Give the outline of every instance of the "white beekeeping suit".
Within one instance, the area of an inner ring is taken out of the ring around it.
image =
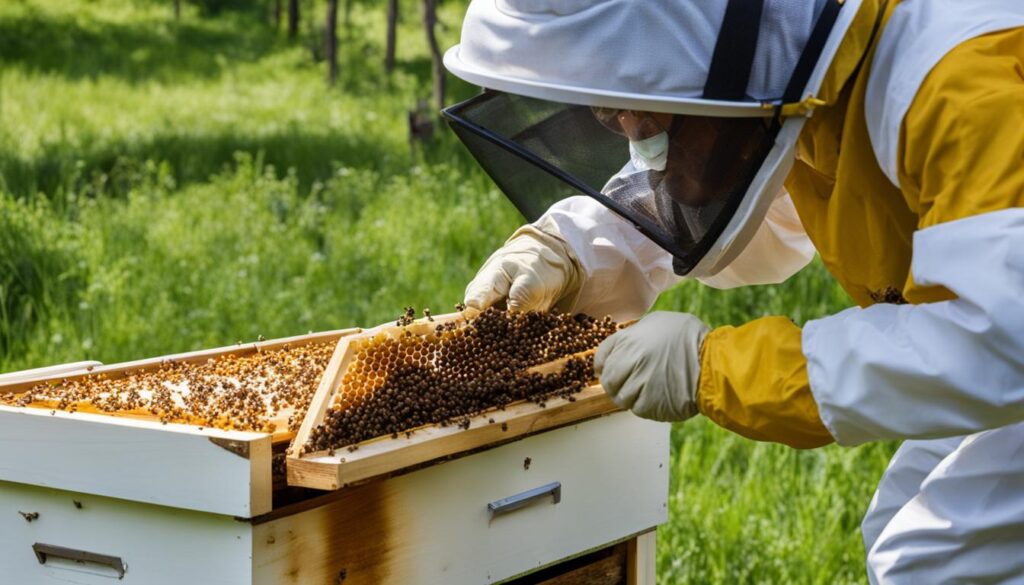
[[[1024,4],[1015,0],[903,0],[828,0],[817,3],[754,0],[650,2],[619,0],[479,0],[470,5],[461,43],[445,56],[450,71],[491,91],[445,111],[457,133],[506,194],[531,220],[487,261],[467,290],[467,301],[481,307],[506,300],[512,309],[583,310],[627,319],[646,312],[659,292],[685,276],[719,287],[781,281],[807,263],[813,250],[859,306],[799,327],[784,317],[764,317],[738,327],[709,328],[691,314],[654,313],[605,340],[595,356],[595,368],[613,401],[643,417],[682,421],[698,413],[743,436],[804,448],[906,438],[882,480],[863,524],[869,577],[875,583],[1024,582],[1024,214]]]

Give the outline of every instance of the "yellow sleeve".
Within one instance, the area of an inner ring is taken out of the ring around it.
[[[973,38],[955,47],[928,73],[905,116],[901,131],[898,165],[900,186],[909,205],[918,215],[918,228],[924,228],[968,217],[1024,205],[1024,27]],[[913,303],[934,302],[955,297],[943,288],[917,286],[909,276],[904,288],[904,298]]]
[[[1024,31],[1023,27],[970,39],[953,49],[930,71],[905,116],[901,134],[898,172],[902,189],[912,207],[916,204],[921,228],[980,214],[1024,205]]]
[[[701,349],[701,370],[697,398],[699,411],[718,425],[750,439],[777,442],[798,448],[812,448],[829,444],[834,440],[822,423],[809,385],[806,360],[801,350],[801,329],[784,317],[765,317],[738,327],[721,327],[713,330],[706,336]]]

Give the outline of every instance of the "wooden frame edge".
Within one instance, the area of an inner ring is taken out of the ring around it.
[[[627,585],[656,585],[656,527],[646,532],[638,535],[628,541],[627,552]]]
[[[133,371],[151,369],[169,361],[184,363],[202,362],[208,359],[231,354],[245,356],[259,351],[280,349],[289,344],[303,345],[324,340],[341,339],[362,332],[361,328],[347,328],[261,341],[252,342],[154,357],[131,361],[96,366],[89,370],[78,369],[68,375],[54,374],[4,383],[0,382],[0,394],[6,394],[24,392],[42,383],[57,383],[67,379],[76,379],[92,375],[105,374],[113,378],[122,377]],[[11,372],[4,375],[16,374],[18,372]]]
[[[353,452],[342,451],[333,455],[323,452],[308,454],[301,457],[289,456],[286,462],[288,485],[325,490],[335,490],[348,485],[446,457],[522,438],[538,432],[557,428],[621,410],[607,396],[599,384],[586,388],[571,401],[560,398],[550,399],[546,408],[540,408],[531,402],[524,401],[510,405],[504,410],[492,410],[472,417],[470,429],[461,429],[456,426],[441,427],[433,425],[419,429],[411,437],[377,438],[359,444],[359,449]]]

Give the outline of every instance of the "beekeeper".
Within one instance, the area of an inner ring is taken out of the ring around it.
[[[699,413],[741,436],[803,448],[904,438],[862,523],[870,579],[877,583],[999,582],[1024,580],[1024,208],[1024,3],[1019,0],[817,0],[640,1],[630,0],[474,0],[465,18],[461,43],[444,56],[449,71],[487,91],[445,111],[454,130],[513,203],[531,220],[494,253],[466,289],[466,303],[479,309],[503,301],[516,310],[556,308],[632,320],[649,309],[657,295],[685,276],[719,288],[784,281],[818,255],[858,306],[800,327],[784,317],[764,317],[738,327],[710,328],[694,315],[656,311],[606,340],[596,353],[595,368],[612,399],[642,417],[679,422]]]

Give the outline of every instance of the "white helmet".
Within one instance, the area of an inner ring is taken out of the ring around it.
[[[560,199],[585,193],[632,222],[640,231],[674,255],[676,273],[705,276],[717,273],[750,241],[793,162],[796,141],[808,113],[794,105],[812,100],[861,0],[577,0],[473,0],[465,17],[461,43],[445,53],[445,66],[455,75],[490,91],[443,111],[453,128],[491,177],[530,221]]]

